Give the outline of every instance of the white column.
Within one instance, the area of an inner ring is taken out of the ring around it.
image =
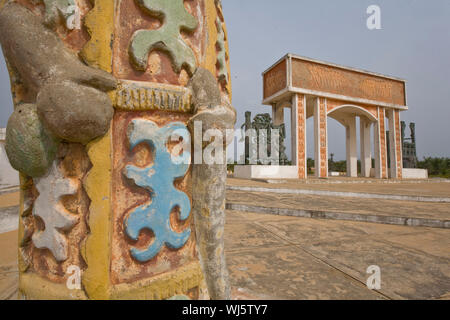
[[[316,177],[320,177],[320,164],[321,160],[320,147],[320,98],[318,97],[314,99],[313,111],[314,109],[313,117],[314,115],[314,135],[315,157],[315,175]]]
[[[361,162],[361,173],[363,177],[370,177],[370,173],[372,165],[371,154],[371,144],[370,135],[371,123],[366,119],[360,116],[360,146],[361,158],[360,156]]]
[[[352,177],[357,177],[357,154],[356,123],[356,117],[353,117],[346,120],[346,142],[347,164],[347,176]]]
[[[374,137],[374,150],[375,170],[375,178],[380,179],[382,178],[381,159],[381,151],[380,132],[380,128],[379,119],[378,121],[374,123],[373,129]]]
[[[387,110],[387,114],[389,125],[389,136],[390,168],[390,172],[389,177],[394,179],[398,178],[397,157],[396,135],[395,120],[394,109],[389,109]]]

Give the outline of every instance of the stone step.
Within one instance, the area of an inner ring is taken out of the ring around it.
[[[403,217],[384,215],[358,214],[359,213],[337,212],[316,210],[294,209],[258,206],[239,203],[233,203],[227,202],[226,207],[227,210],[231,210],[267,214],[308,218],[352,221],[373,223],[408,226],[425,227],[450,229],[450,220],[429,219],[409,217]]]
[[[350,192],[333,191],[323,190],[297,189],[273,188],[254,187],[241,186],[227,186],[227,190],[234,191],[259,192],[282,194],[309,195],[340,197],[346,197],[368,199],[396,200],[403,201],[427,202],[444,203],[450,203],[450,198],[448,197],[413,196],[409,195],[382,194],[374,193]]]

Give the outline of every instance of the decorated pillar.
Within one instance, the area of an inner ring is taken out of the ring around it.
[[[395,137],[397,161],[396,163],[397,171],[397,177],[398,179],[402,179],[403,166],[402,147],[403,145],[401,133],[401,128],[400,111],[395,109],[394,114]]]
[[[302,94],[295,94],[293,97],[293,108],[296,108],[296,123],[297,133],[296,137],[297,145],[297,156],[298,178],[301,179],[307,179],[307,160],[306,137],[306,97]]]
[[[378,107],[377,110],[378,120],[374,127],[374,145],[375,167],[375,177],[380,179],[384,179],[388,178],[387,167],[387,148],[386,141],[385,118],[385,111],[383,107]]]
[[[21,173],[20,238],[19,248],[20,296],[31,299],[161,299],[177,298],[200,299],[230,299],[230,292],[223,245],[226,161],[206,165],[201,158],[194,163],[192,145],[201,152],[210,145],[201,141],[208,128],[223,132],[234,125],[235,113],[232,107],[227,37],[220,1],[208,0],[94,0],[40,1],[2,1],[0,12],[0,39],[11,74],[15,110],[7,126],[6,149],[10,162]]]
[[[399,115],[399,111],[394,109],[388,109],[387,112],[387,116],[389,123],[389,140],[390,168],[389,177],[395,179],[401,178],[402,164],[401,154],[401,150],[398,145],[401,144],[400,120]]]
[[[315,100],[314,109],[314,126],[315,148],[315,173],[316,177],[324,178],[328,177],[328,152],[327,129],[327,120],[326,99],[317,97]]]

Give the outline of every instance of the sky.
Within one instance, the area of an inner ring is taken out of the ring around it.
[[[450,0],[369,0],[222,0],[228,32],[233,92],[233,105],[238,112],[237,128],[243,123],[245,110],[253,114],[271,112],[271,107],[262,105],[262,72],[287,53],[291,53],[406,79],[409,110],[400,114],[403,121],[416,123],[418,156],[450,157]],[[0,53],[0,127],[5,127],[8,119],[13,110],[9,80],[3,57]],[[345,128],[332,119],[329,123],[329,152],[335,154],[335,159],[345,159]],[[365,12],[370,5],[378,5],[381,9],[381,30],[369,30],[365,24],[369,15]],[[308,155],[313,157],[313,123],[308,119]],[[290,154],[289,139],[287,145]]]

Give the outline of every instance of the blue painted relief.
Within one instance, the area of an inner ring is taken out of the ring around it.
[[[130,165],[126,166],[124,174],[138,186],[147,189],[151,195],[151,203],[135,208],[125,219],[124,223],[126,234],[132,239],[137,241],[141,230],[150,229],[154,234],[154,240],[148,248],[143,251],[133,247],[130,252],[134,258],[141,262],[149,261],[159,253],[163,245],[176,249],[181,248],[187,241],[191,233],[190,227],[180,233],[174,231],[170,224],[170,215],[175,207],[179,207],[180,218],[183,222],[189,217],[191,208],[190,200],[186,194],[174,187],[174,180],[185,176],[190,164],[190,152],[184,151],[180,156],[172,156],[166,146],[173,134],[182,138],[190,146],[190,134],[186,127],[183,123],[176,122],[160,128],[152,121],[141,119],[135,119],[130,124],[127,132],[131,150],[141,143],[147,143],[153,153],[153,162],[150,166],[142,168]]]

